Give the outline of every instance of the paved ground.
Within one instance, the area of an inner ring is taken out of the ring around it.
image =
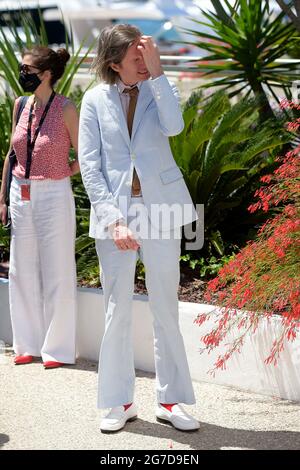
[[[153,374],[137,371],[136,390],[136,401],[139,408],[139,419],[127,425],[124,431],[112,435],[102,434],[99,430],[100,418],[107,410],[96,410],[97,364],[89,361],[81,360],[76,365],[54,370],[44,370],[40,362],[22,366],[14,366],[12,353],[0,354],[0,450],[17,449],[139,449],[152,450],[231,449],[300,449],[300,404],[235,390],[225,387],[203,383],[194,383],[197,405],[185,407],[201,421],[201,430],[193,433],[182,433],[169,426],[157,423],[154,416],[155,400],[155,384]]]

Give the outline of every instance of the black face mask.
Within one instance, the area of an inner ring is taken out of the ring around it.
[[[23,72],[20,72],[19,77],[19,82],[25,92],[34,92],[42,82],[36,73],[27,74]]]

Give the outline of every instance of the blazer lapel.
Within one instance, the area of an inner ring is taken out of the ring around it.
[[[133,140],[141,120],[147,108],[152,100],[153,99],[154,99],[150,88],[147,82],[148,81],[145,81],[141,83],[141,84],[137,103],[134,116],[132,132],[131,140]]]
[[[128,146],[130,145],[130,139],[127,124],[123,110],[118,90],[116,85],[109,85],[104,88],[107,96],[105,100],[105,104],[112,117],[114,122],[118,123],[120,130]]]
[[[105,103],[106,107],[110,113],[114,122],[118,123],[121,132],[128,146],[130,146],[130,138],[128,130],[127,123],[123,110],[118,90],[116,85],[108,85],[103,88],[106,92],[106,96]],[[142,82],[140,89],[134,117],[133,124],[131,140],[133,140],[141,120],[146,110],[153,98],[152,92],[146,80],[145,82]]]

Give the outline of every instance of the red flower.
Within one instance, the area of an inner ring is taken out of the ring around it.
[[[264,185],[257,190],[254,195],[258,200],[249,206],[249,212],[254,212],[258,210],[268,211],[274,209],[269,218],[259,229],[256,240],[250,242],[228,263],[220,269],[217,277],[208,283],[207,296],[211,299],[211,292],[217,293],[219,303],[225,306],[221,311],[216,322],[216,326],[202,338],[208,352],[217,347],[227,338],[230,331],[236,327],[240,333],[240,337],[225,345],[227,349],[223,355],[218,357],[212,373],[219,368],[224,369],[228,360],[235,352],[240,350],[246,335],[255,331],[262,319],[270,320],[274,315],[281,315],[283,331],[281,335],[275,338],[269,355],[264,362],[268,364],[277,364],[280,355],[284,347],[285,340],[293,341],[300,332],[300,284],[299,275],[300,253],[300,146],[288,152],[284,157],[276,158],[280,165],[272,175],[265,175],[260,179]],[[300,105],[286,101],[281,103],[282,107],[300,109]],[[289,128],[297,130],[300,124],[300,117],[292,123],[288,123]],[[200,315],[196,323],[200,325],[208,318]]]

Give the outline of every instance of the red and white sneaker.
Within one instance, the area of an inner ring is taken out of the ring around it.
[[[105,433],[114,432],[121,430],[127,422],[133,421],[137,419],[137,406],[133,403],[126,409],[123,405],[112,408],[108,414],[102,419],[100,426],[100,430]]]
[[[176,429],[183,431],[197,431],[200,427],[200,423],[194,418],[185,411],[182,406],[178,404],[174,404],[171,408],[171,410],[159,403],[158,402],[156,410],[156,415],[157,421],[168,422],[172,424]]]

